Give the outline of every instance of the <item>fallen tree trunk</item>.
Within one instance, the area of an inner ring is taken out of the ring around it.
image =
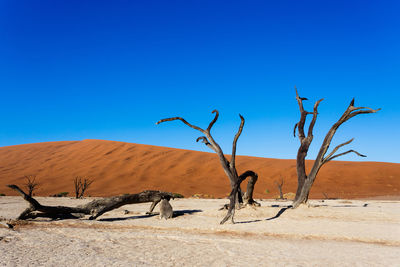
[[[107,212],[120,207],[124,205],[149,202],[153,202],[150,209],[152,211],[157,203],[162,199],[181,198],[181,195],[168,192],[156,191],[151,190],[140,192],[142,193],[124,195],[98,199],[92,201],[86,204],[75,207],[61,206],[46,206],[42,205],[35,199],[27,194],[15,185],[7,185],[21,194],[25,200],[30,203],[30,207],[21,213],[17,219],[22,220],[40,217],[44,217],[54,219],[58,219],[79,218],[85,215],[90,215],[89,219],[92,220]]]

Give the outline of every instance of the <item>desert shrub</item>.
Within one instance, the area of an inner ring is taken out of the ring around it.
[[[173,198],[183,198],[185,197],[181,194],[177,193],[173,193]]]
[[[3,193],[0,193],[0,196],[7,196]]]
[[[52,196],[54,197],[67,197],[69,193],[70,192],[61,192],[59,193]]]

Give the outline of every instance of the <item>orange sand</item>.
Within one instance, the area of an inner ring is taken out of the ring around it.
[[[9,195],[17,195],[5,185],[13,183],[20,185],[25,185],[24,175],[36,175],[40,185],[35,193],[40,196],[46,196],[65,191],[73,195],[73,180],[75,176],[85,176],[92,177],[95,181],[88,190],[87,195],[96,196],[107,196],[128,193],[135,193],[148,189],[168,191],[180,193],[187,197],[197,194],[204,194],[216,198],[227,196],[230,190],[229,182],[223,171],[216,154],[154,146],[111,141],[94,140],[51,142],[4,147],[0,147],[0,192]],[[395,198],[400,199],[400,164],[373,162],[353,162],[335,161],[327,164],[322,168],[311,191],[310,198],[323,198],[323,191],[331,198]],[[295,192],[297,183],[295,160],[286,160],[241,156],[237,156],[237,168],[239,173],[251,169],[259,174],[259,179],[256,185],[255,198],[275,198],[278,193],[274,181],[280,179],[280,174],[284,179],[284,193]]]

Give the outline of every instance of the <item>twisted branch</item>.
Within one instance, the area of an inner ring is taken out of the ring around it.
[[[213,120],[212,120],[207,128],[207,130],[209,133],[211,129],[213,125],[214,125],[217,120],[219,116],[219,114],[218,109],[217,111],[216,109],[211,112],[216,114],[215,115],[215,116]]]
[[[330,158],[335,154],[338,149],[342,147],[351,143],[354,139],[354,138],[351,139],[337,146],[332,150],[330,154],[329,154],[323,159],[323,163],[325,163],[331,160]]]
[[[32,197],[27,194],[21,189],[18,186],[14,185],[6,185],[10,188],[18,192],[24,199],[24,200],[28,201],[33,209],[39,210],[42,206],[41,204]]]
[[[361,157],[367,157],[367,156],[360,153],[354,150],[348,150],[348,151],[338,154],[329,158],[325,159],[323,163],[325,163],[330,161],[335,158],[339,157],[352,152],[356,154]]]
[[[298,126],[298,123],[296,123],[294,127],[293,134],[294,137],[296,137],[296,130]]]
[[[301,141],[305,139],[304,127],[305,125],[307,115],[313,115],[312,121],[310,123],[308,130],[307,137],[308,139],[312,138],[313,134],[313,129],[317,118],[318,112],[318,107],[320,103],[323,99],[318,100],[314,105],[313,112],[308,112],[304,109],[303,104],[303,100],[308,100],[307,98],[303,98],[299,96],[298,92],[296,87],[295,86],[296,94],[296,99],[298,103],[301,115],[300,120],[299,122],[295,124],[293,133],[295,137],[296,129],[297,128],[299,132],[299,137]]]
[[[304,127],[306,119],[308,112],[305,111],[302,102],[304,98],[300,98],[298,94],[297,88],[295,86],[296,94],[296,99],[298,103],[300,111],[301,117],[300,116],[300,121],[296,124],[295,128],[295,130],[297,125],[299,139],[302,141],[305,137],[304,131]]]
[[[229,196],[230,203],[229,204],[228,211],[226,215],[220,223],[220,224],[224,224],[228,219],[231,219],[232,223],[235,223],[234,220],[235,207],[237,194],[239,190],[241,184],[247,177],[251,177],[251,179],[249,182],[253,188],[258,178],[258,175],[254,172],[250,170],[243,172],[240,176],[239,176],[237,181],[234,186]],[[260,204],[256,202],[252,199],[252,196],[247,196],[253,201],[248,201],[248,204],[254,204],[260,206]],[[252,195],[252,191],[251,189],[251,193]]]
[[[310,138],[313,134],[313,129],[317,118],[318,112],[318,107],[321,101],[323,101],[323,99],[321,99],[317,101],[314,105],[313,113],[312,112],[311,114],[313,114],[313,116],[312,120],[309,126],[307,137]],[[309,115],[311,113],[308,113]]]
[[[202,137],[198,137],[196,140],[196,142],[200,141],[201,139],[202,143],[203,143],[208,147],[218,153],[216,148],[211,144],[205,136],[200,136]]]
[[[355,116],[362,114],[376,113],[378,111],[382,109],[378,108],[380,109],[375,109],[375,110],[370,108],[366,108],[362,107],[363,108],[357,108],[357,110],[356,112],[351,112],[349,116],[347,117],[345,121],[349,120],[350,119]],[[363,110],[358,110],[359,109],[365,109]]]
[[[185,124],[190,127],[199,131],[205,134],[205,130],[204,130],[199,127],[195,125],[193,125],[187,122],[184,118],[180,117],[171,117],[173,118],[168,118],[159,120],[156,124],[157,125],[164,122],[169,121],[180,120]]]
[[[232,153],[230,163],[230,167],[231,169],[235,169],[235,163],[236,151],[236,147],[238,139],[240,136],[242,132],[245,121],[244,117],[240,114],[239,114],[241,121],[238,131],[235,136],[233,142],[232,149]]]

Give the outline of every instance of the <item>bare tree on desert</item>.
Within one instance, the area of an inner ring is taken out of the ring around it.
[[[284,182],[283,178],[284,177],[280,176],[280,180],[279,184],[277,181],[274,181],[274,182],[278,189],[279,193],[279,199],[281,200],[285,199],[283,195],[283,191],[282,189]]]
[[[234,224],[233,218],[236,204],[242,204],[244,199],[245,204],[258,206],[261,205],[253,199],[253,194],[254,186],[259,176],[254,172],[249,170],[239,175],[238,175],[235,162],[236,156],[236,146],[238,139],[242,132],[245,121],[242,115],[239,114],[241,121],[238,131],[235,136],[233,141],[231,157],[229,161],[224,154],[221,148],[211,135],[211,130],[219,116],[219,111],[214,110],[215,116],[206,129],[203,129],[195,125],[191,124],[181,117],[175,117],[163,119],[157,122],[157,124],[168,121],[180,120],[185,124],[190,127],[201,132],[204,135],[197,138],[196,142],[201,141],[208,147],[217,153],[221,164],[225,173],[229,178],[232,190],[229,197],[230,201],[227,214],[220,223],[223,224],[230,218]],[[247,187],[247,190],[242,199],[240,184],[248,177],[250,177]]]
[[[300,142],[300,146],[297,155],[297,166],[298,185],[295,198],[293,204],[293,208],[297,207],[302,203],[306,203],[308,199],[309,193],[312,186],[321,167],[326,163],[336,158],[350,153],[354,153],[359,156],[366,157],[355,150],[349,150],[339,154],[335,154],[340,148],[351,143],[355,139],[351,139],[337,146],[326,156],[327,152],[333,137],[340,125],[341,125],[348,120],[358,115],[363,114],[375,113],[381,109],[374,110],[368,107],[354,107],[354,98],[350,103],[350,104],[336,123],[335,122],[326,135],[324,140],[320,148],[319,152],[309,173],[306,173],[305,160],[311,143],[313,139],[313,130],[318,114],[318,106],[323,99],[316,101],[314,105],[313,112],[306,111],[303,106],[303,101],[309,99],[300,97],[296,88],[296,97],[300,111],[300,121],[294,125],[294,136],[296,136],[296,130],[298,131],[298,135]],[[312,119],[309,125],[308,131],[306,136],[304,129],[307,115],[312,115]]]
[[[28,195],[31,196],[32,196],[34,191],[36,190],[39,185],[36,181],[36,175],[28,175],[26,176],[25,177],[26,181],[25,185],[28,190]]]
[[[78,200],[78,198],[83,198],[85,192],[93,182],[95,180],[92,180],[88,179],[90,178],[77,176],[77,177],[74,178],[74,184],[75,196]]]

